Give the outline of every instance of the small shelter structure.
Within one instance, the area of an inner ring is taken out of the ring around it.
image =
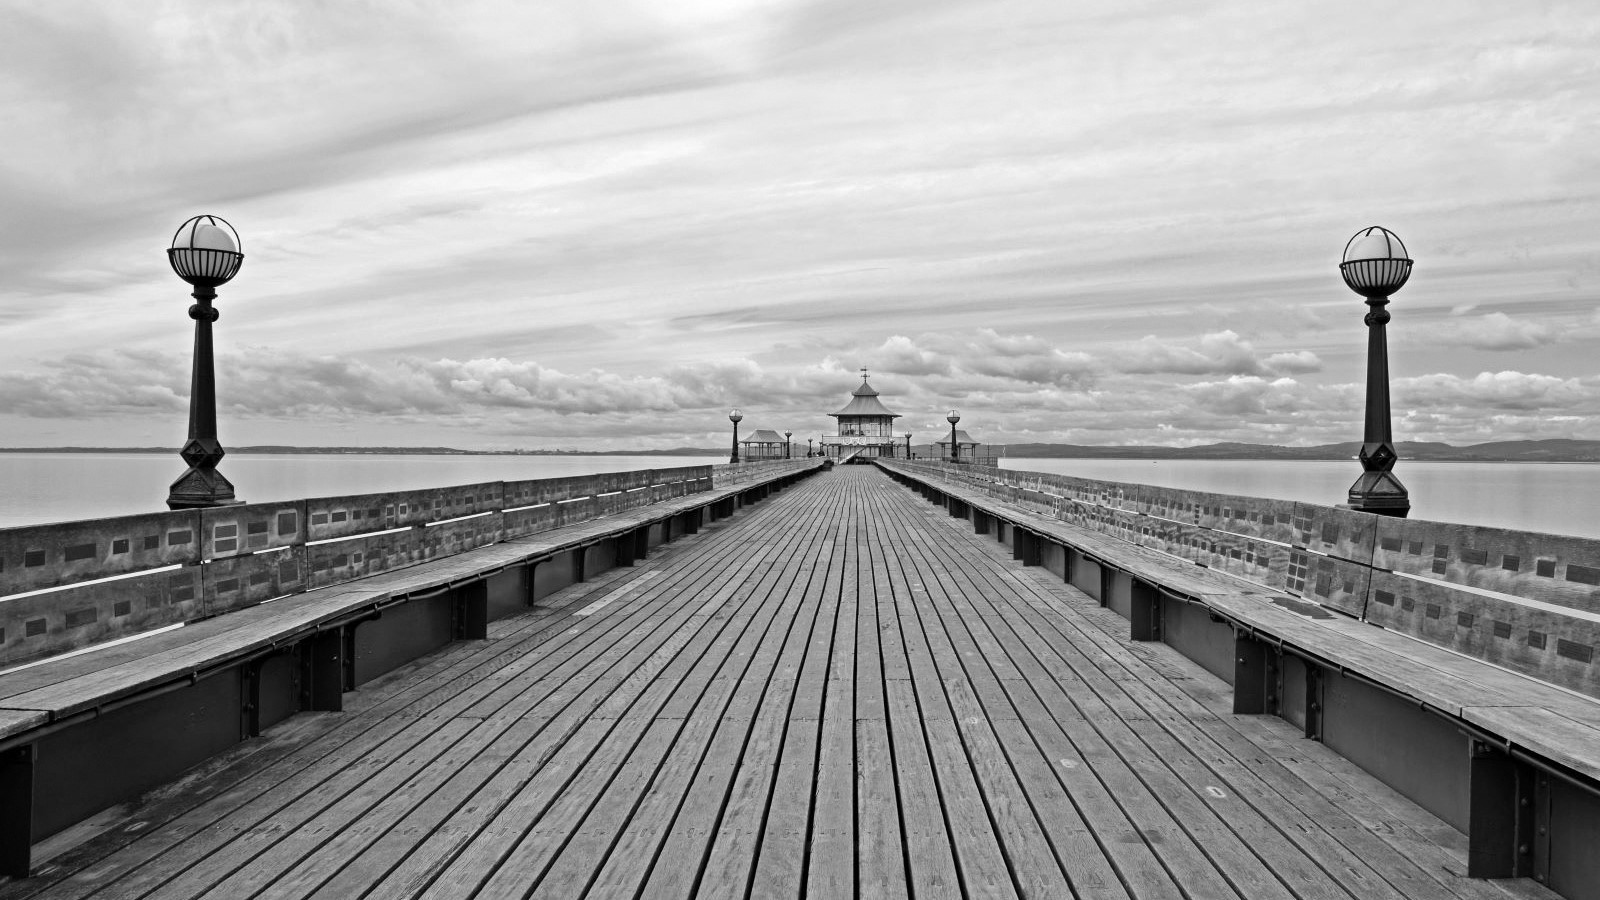
[[[983,444],[972,437],[966,430],[957,428],[955,433],[957,450],[956,461],[960,463],[967,463],[983,465],[998,465],[997,459],[1002,455],[1003,448]],[[937,459],[947,461],[951,459],[951,438],[947,435],[934,442],[933,446]]]
[[[770,429],[758,429],[748,437],[741,441],[742,448],[741,457],[744,461],[779,460],[787,458],[787,441],[784,436]]]
[[[902,416],[885,407],[879,399],[879,393],[869,385],[867,369],[862,369],[862,384],[853,391],[849,403],[838,411],[829,415],[836,419],[836,434],[822,436],[821,442],[825,456],[838,457],[854,451],[861,457],[892,457],[897,455],[898,444],[894,431],[894,420]]]

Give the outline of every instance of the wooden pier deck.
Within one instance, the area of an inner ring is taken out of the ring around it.
[[[1231,716],[1227,687],[1165,646],[1128,643],[1125,622],[1041,568],[1022,568],[1007,551],[868,467],[849,466],[806,480],[740,515],[654,551],[649,559],[557,593],[526,615],[495,623],[487,642],[460,643],[346,697],[346,712],[303,714],[144,801],[52,839],[33,878],[0,887],[0,898],[330,897],[779,898],[1105,897],[1276,898],[1489,898],[1554,896],[1528,882],[1467,880],[1464,837],[1275,717]]]

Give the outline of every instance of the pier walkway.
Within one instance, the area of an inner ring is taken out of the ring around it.
[[[647,559],[557,592],[528,613],[492,623],[487,641],[457,643],[347,695],[343,713],[304,713],[129,807],[101,815],[40,845],[33,878],[0,885],[3,898],[330,897],[776,898],[1107,897],[1375,899],[1553,897],[1529,880],[1466,879],[1466,838],[1275,716],[1232,716],[1229,687],[1161,643],[1129,643],[1127,620],[924,502],[874,467],[841,466],[659,549]]]

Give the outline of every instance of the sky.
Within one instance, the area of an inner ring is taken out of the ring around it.
[[[934,437],[952,407],[984,442],[1187,445],[1226,441],[1305,445],[1360,439],[1367,342],[1363,305],[1336,269],[1347,239],[1369,224],[1393,229],[1416,261],[1410,282],[1393,297],[1388,332],[1395,439],[1451,442],[1600,436],[1600,3],[1451,1],[1318,4],[1187,0],[732,0],[265,2],[0,0],[0,446],[173,446],[185,438],[192,340],[188,292],[163,253],[181,222],[202,212],[227,218],[244,242],[241,274],[219,289],[215,330],[219,429],[223,446],[451,446],[466,449],[720,447],[730,406],[744,410],[743,428],[825,434],[865,367],[904,431]]]

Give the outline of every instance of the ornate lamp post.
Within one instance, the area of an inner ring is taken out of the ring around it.
[[[180,455],[189,467],[170,487],[167,503],[172,510],[237,505],[232,484],[215,469],[226,454],[217,437],[212,325],[220,316],[211,304],[216,295],[215,288],[234,278],[242,264],[243,256],[237,232],[223,218],[203,214],[190,219],[179,228],[167,253],[174,272],[194,287],[192,296],[197,302],[188,309],[195,324],[188,436]]]
[[[738,436],[738,423],[742,420],[743,416],[739,409],[735,408],[729,412],[729,419],[733,424],[733,428],[732,449],[730,457],[730,463],[738,463],[740,460],[739,455]]]
[[[956,423],[960,421],[960,416],[957,410],[951,409],[946,417],[951,426],[951,449],[950,460],[953,464],[958,461],[959,449],[956,438]]]
[[[906,431],[903,435],[905,442],[905,457],[908,461],[912,458],[911,443],[912,434]]]
[[[808,446],[807,458],[811,458],[813,455],[812,449],[813,439],[811,438],[807,438]]]
[[[1363,444],[1359,457],[1364,472],[1348,491],[1349,506],[1354,510],[1400,517],[1406,516],[1410,508],[1407,490],[1391,471],[1397,457],[1392,440],[1385,324],[1392,318],[1385,308],[1391,295],[1407,282],[1413,263],[1400,239],[1383,227],[1373,226],[1359,232],[1347,243],[1340,268],[1345,283],[1364,298],[1370,309],[1364,320],[1369,329],[1366,404]]]
[[[784,434],[786,439],[785,452],[785,459],[789,459],[792,458],[791,451],[791,443],[792,432],[787,430]]]

